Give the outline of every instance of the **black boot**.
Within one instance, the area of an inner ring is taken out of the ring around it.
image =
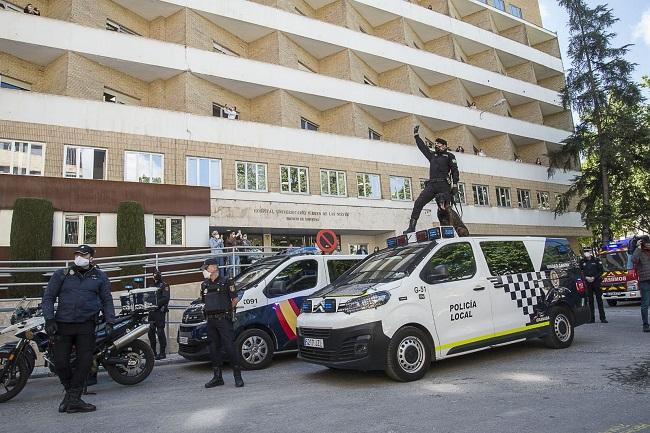
[[[166,359],[166,350],[162,348],[159,354],[155,356],[155,359],[158,360]]]
[[[207,383],[205,384],[205,388],[210,388],[218,386],[224,385],[224,382],[222,376],[222,372],[220,367],[216,367],[215,369],[214,367],[214,375],[212,379]]]
[[[66,412],[70,398],[70,394],[68,390],[66,390],[65,395],[58,408],[58,412],[61,413],[62,413]]]
[[[233,367],[233,373],[235,381],[235,386],[238,387],[242,387],[244,386],[244,382],[241,376],[241,368],[237,367]]]
[[[96,407],[93,405],[85,402],[81,399],[81,395],[83,390],[79,388],[69,390],[69,398],[66,410],[67,413],[88,412],[92,412],[96,410]]]
[[[404,234],[410,233],[415,231],[416,226],[417,222],[417,219],[411,218],[409,222],[409,226],[408,227],[403,233]]]

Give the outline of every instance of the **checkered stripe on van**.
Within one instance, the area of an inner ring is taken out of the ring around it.
[[[535,315],[535,306],[541,304],[545,295],[544,288],[544,280],[548,278],[548,272],[534,272],[526,273],[514,274],[490,278],[497,288],[502,287],[505,293],[509,295],[511,300],[516,303],[518,308],[521,310],[523,315],[528,316],[532,322]]]

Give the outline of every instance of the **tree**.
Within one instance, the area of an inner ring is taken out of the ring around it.
[[[555,211],[561,213],[568,211],[574,199],[579,196],[577,206],[586,225],[600,236],[603,242],[613,239],[612,222],[620,219],[616,202],[621,196],[612,192],[623,189],[631,170],[622,171],[620,167],[626,167],[635,162],[633,146],[637,146],[647,138],[640,113],[643,100],[639,87],[630,77],[635,65],[625,60],[629,45],[618,48],[612,47],[612,40],[616,35],[610,31],[611,26],[618,20],[604,4],[591,9],[584,0],[557,0],[568,12],[570,37],[568,54],[571,59],[571,67],[567,75],[567,82],[562,92],[564,109],[572,108],[580,115],[580,122],[560,150],[549,155],[550,163],[549,176],[557,169],[569,170],[574,167],[576,160],[581,157],[583,161],[581,173],[575,177],[568,191],[560,196]]]

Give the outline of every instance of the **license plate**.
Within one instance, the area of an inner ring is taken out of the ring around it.
[[[304,338],[304,343],[303,343],[305,347],[322,348],[320,349],[324,348],[324,341],[323,339],[309,338]]]
[[[188,342],[188,337],[179,337],[179,344],[187,344]]]

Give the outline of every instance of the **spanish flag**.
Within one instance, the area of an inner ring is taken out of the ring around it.
[[[288,300],[283,301],[274,305],[274,309],[279,322],[286,335],[289,340],[292,340],[296,338],[296,329],[297,317],[299,313],[299,309],[293,298]]]

